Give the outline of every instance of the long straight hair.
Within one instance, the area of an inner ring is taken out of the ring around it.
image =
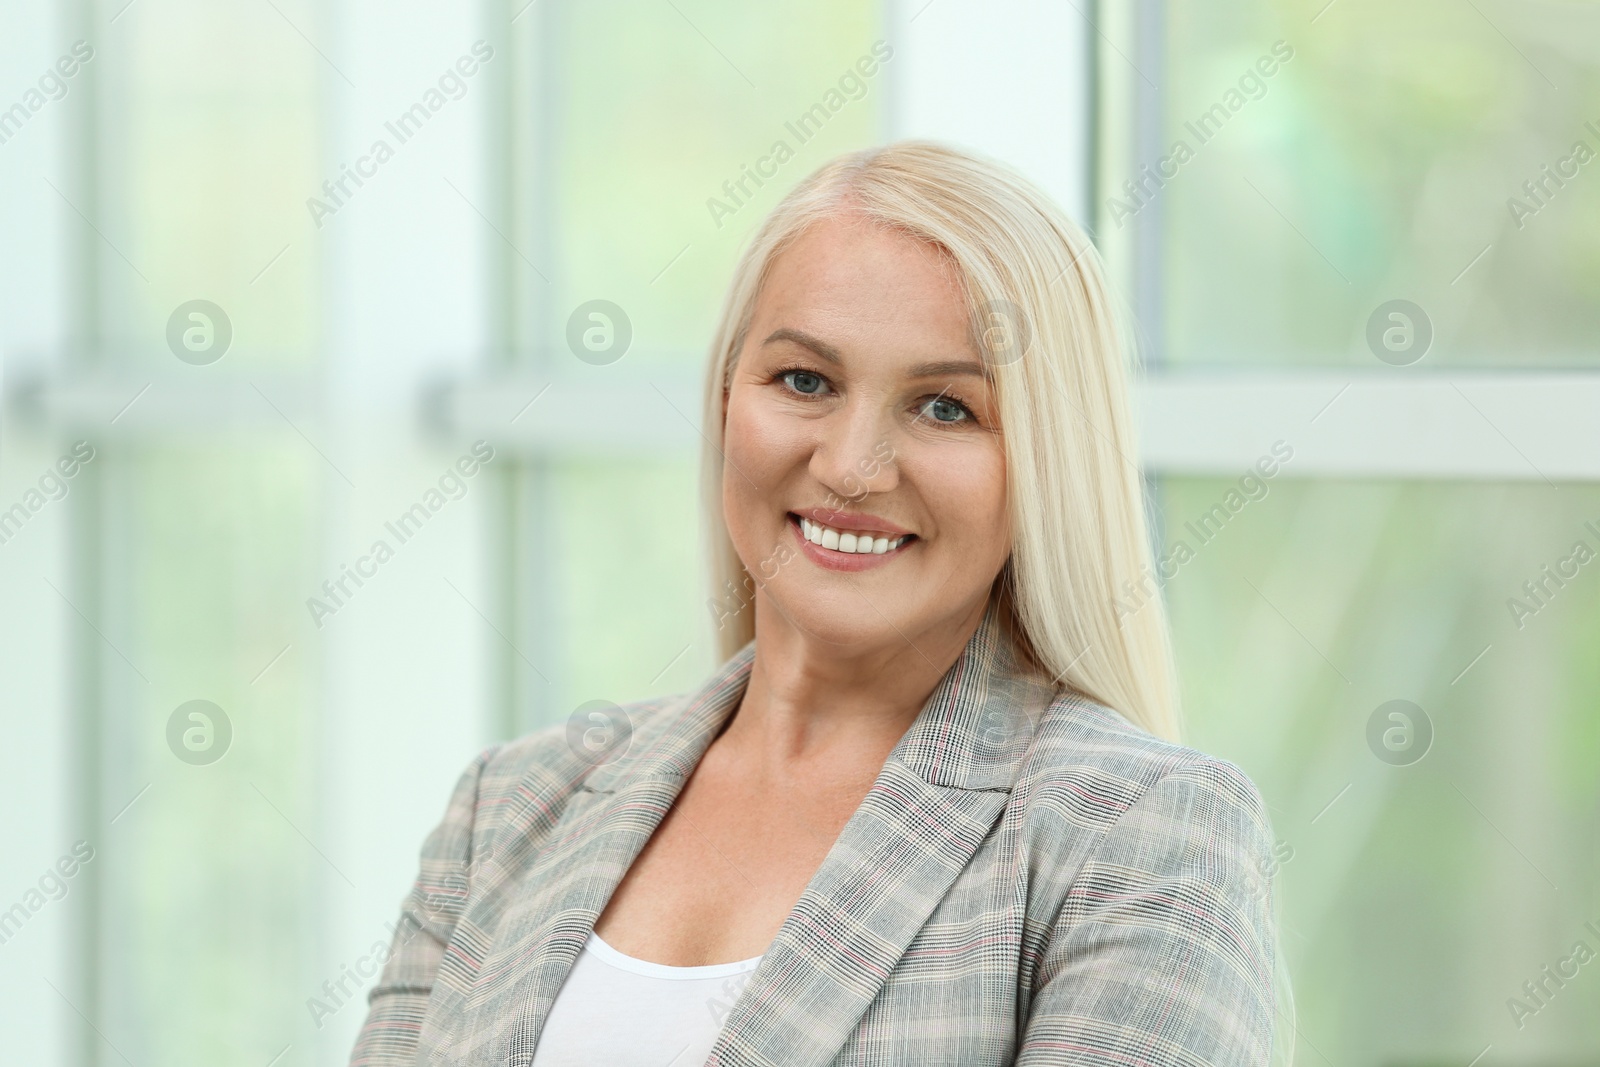
[[[713,341],[704,394],[702,489],[713,586],[718,593],[755,588],[729,538],[722,509],[724,397],[751,323],[760,290],[776,257],[816,221],[846,212],[934,245],[954,263],[968,302],[973,344],[982,352],[997,395],[1005,453],[1013,549],[993,591],[1024,662],[1056,683],[1113,709],[1156,737],[1179,740],[1178,698],[1167,617],[1155,580],[1127,381],[1133,355],[1098,254],[1083,231],[1042,191],[1006,165],[926,140],[902,142],[836,157],[800,182],[768,215],[738,260]],[[718,649],[723,661],[754,638],[754,611],[740,610],[719,616]]]

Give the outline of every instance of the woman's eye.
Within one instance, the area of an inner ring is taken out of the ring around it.
[[[971,415],[961,403],[947,398],[939,397],[931,400],[923,407],[923,414],[938,422],[949,423],[957,423],[970,419]]]
[[[823,392],[826,384],[823,378],[817,374],[805,371],[790,371],[783,374],[783,379],[789,387],[799,393],[807,395],[816,395]]]

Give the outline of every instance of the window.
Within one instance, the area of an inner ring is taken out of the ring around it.
[[[853,69],[881,35],[876,6],[848,0],[786,5],[757,17],[735,3],[674,5],[628,1],[530,10],[516,69],[542,71],[519,127],[528,143],[512,158],[511,201],[526,225],[528,256],[502,246],[502,266],[516,280],[519,315],[508,335],[505,375],[452,392],[457,423],[516,441],[517,468],[508,487],[511,528],[504,564],[519,580],[507,642],[496,649],[513,692],[504,729],[516,734],[564,718],[591,699],[617,702],[693,687],[714,663],[702,554],[697,548],[700,378],[719,306],[743,241],[787,188],[826,158],[879,140],[891,60],[871,78]],[[512,425],[503,407],[508,382],[520,382],[518,398],[541,397]]]
[[[7,810],[49,812],[7,829],[0,912],[22,898],[28,921],[0,928],[0,985],[8,1000],[6,1055],[33,1063],[344,1063],[365,1010],[362,995],[452,780],[484,744],[562,719],[589,698],[621,700],[693,685],[711,664],[711,617],[696,560],[698,372],[739,242],[786,186],[831,154],[881,138],[888,78],[844,77],[882,35],[875,4],[789,4],[755,13],[730,3],[501,4],[405,13],[275,0],[255,8],[110,2],[58,17],[17,18],[3,61],[26,85],[83,42],[68,88],[0,142],[0,168],[19,193],[0,207],[6,242],[6,396],[0,489],[10,506],[81,439],[94,451],[50,502],[0,542],[0,580],[11,604],[0,660],[10,740],[2,766]],[[631,333],[623,358],[581,360],[568,340],[568,321],[594,299],[623,310],[604,325]],[[81,840],[90,850],[58,903],[38,879]]]
[[[0,119],[0,323],[7,418],[0,422],[0,596],[21,609],[0,613],[0,795],[12,812],[0,858],[0,984],[8,1057],[31,1063],[344,1063],[365,1009],[360,995],[454,777],[483,745],[562,720],[584,703],[689,689],[714,663],[698,519],[699,374],[740,244],[787,188],[836,152],[914,135],[953,140],[1016,164],[1091,229],[1134,313],[1148,366],[1137,396],[1192,743],[1241,764],[1263,788],[1276,823],[1284,945],[1298,994],[1301,1061],[1363,1064],[1575,1061],[1600,1044],[1591,978],[1547,979],[1581,940],[1600,952],[1593,849],[1600,806],[1600,633],[1600,372],[1596,371],[1600,118],[1594,6],[1253,0],[1226,9],[1171,0],[786,2],[757,11],[723,0],[494,3],[405,11],[281,0],[258,6],[109,0],[59,13],[12,5],[0,51],[9,86],[42,86],[22,123]],[[870,77],[851,74],[880,41],[891,51]]]
[[[1600,148],[1600,69],[1573,41],[1594,38],[1594,10],[1581,6],[1249,2],[1232,8],[1143,0],[1102,7],[1098,234],[1134,303],[1150,371],[1143,393],[1147,463],[1155,481],[1160,540],[1192,744],[1238,761],[1264,790],[1276,828],[1282,941],[1298,997],[1299,1061],[1378,1065],[1582,1059],[1600,1039],[1592,992],[1545,978],[1547,964],[1570,974],[1575,943],[1600,946],[1593,927],[1595,809],[1600,793],[1596,642],[1599,448],[1582,408],[1594,404],[1600,193],[1586,161]]]

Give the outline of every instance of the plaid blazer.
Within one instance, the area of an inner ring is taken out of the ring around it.
[[[1048,687],[1021,672],[992,609],[886,762],[727,1014],[707,1067],[979,1067],[983,1065],[1242,1065],[1268,1062],[1275,1010],[1269,826],[1258,790],[1236,766],[1148,735],[1105,706]],[[692,694],[626,705],[631,734],[625,753],[600,762],[560,724],[486,750],[462,774],[440,826],[429,837],[350,1064],[528,1066],[551,1005],[601,910],[744,692],[753,656],[752,642]]]

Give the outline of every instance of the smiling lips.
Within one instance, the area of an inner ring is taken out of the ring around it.
[[[790,522],[807,556],[819,565],[836,570],[862,570],[884,563],[907,545],[917,539],[915,535],[873,517],[826,509],[808,509],[802,513],[790,513]]]
[[[892,549],[900,547],[908,540],[908,536],[890,537],[866,531],[843,531],[802,518],[801,523],[802,534],[812,543],[827,549],[848,553],[882,555]]]

